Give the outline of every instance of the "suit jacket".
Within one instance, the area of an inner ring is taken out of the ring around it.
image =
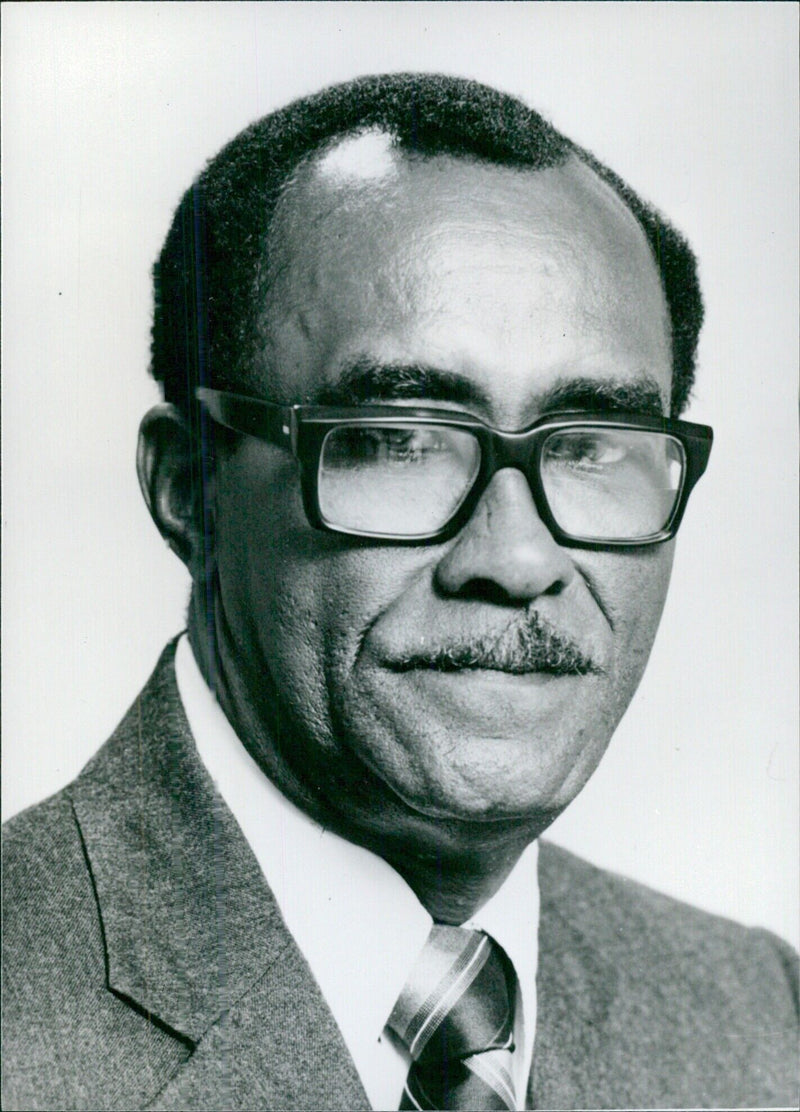
[[[171,645],[116,733],[68,788],[9,822],[5,841],[4,1102],[5,1109],[366,1109],[370,1106],[340,1033],[243,836],[198,759],[178,694]],[[771,935],[708,916],[587,864],[546,843],[540,853],[541,910],[537,1034],[527,1102],[534,1108],[796,1106],[797,983],[791,951]]]

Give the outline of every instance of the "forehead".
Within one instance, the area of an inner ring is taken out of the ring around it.
[[[494,416],[514,422],[529,414],[542,394],[569,378],[619,380],[654,379],[667,400],[671,367],[668,317],[658,274],[641,227],[614,192],[577,159],[550,170],[530,171],[447,157],[415,158],[396,153],[383,136],[371,134],[339,144],[296,177],[279,206],[273,226],[269,294],[261,308],[271,391],[290,401],[322,395],[356,363],[430,367],[468,379],[489,399]]]

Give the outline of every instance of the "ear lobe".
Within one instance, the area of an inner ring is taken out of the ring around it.
[[[141,490],[151,516],[162,536],[187,567],[195,580],[207,558],[207,547],[203,542],[202,494],[193,481],[193,454],[191,434],[180,412],[174,405],[163,403],[150,409],[141,421],[137,451],[137,472]]]

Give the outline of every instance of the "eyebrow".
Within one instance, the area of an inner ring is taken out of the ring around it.
[[[663,416],[663,399],[658,383],[650,376],[646,375],[635,379],[613,379],[582,377],[559,380],[543,394],[540,400],[540,408],[543,413],[565,410],[576,410],[594,412],[621,412],[626,411],[656,416]]]
[[[315,404],[333,406],[354,406],[371,402],[403,400],[437,401],[477,407],[485,411],[491,411],[491,398],[479,385],[463,375],[420,364],[382,363],[361,357],[345,368],[336,382],[325,386],[311,399]],[[660,388],[653,377],[645,375],[634,379],[612,379],[583,376],[572,378],[562,377],[535,399],[537,410],[542,414],[566,410],[590,412],[634,412],[658,416],[663,416],[663,403]]]
[[[362,357],[345,368],[336,382],[322,388],[315,396],[314,401],[319,405],[346,406],[374,402],[400,400],[426,400],[489,407],[490,401],[485,392],[475,383],[459,374],[420,364],[379,363]]]

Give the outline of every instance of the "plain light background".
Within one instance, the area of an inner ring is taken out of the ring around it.
[[[474,77],[521,96],[630,181],[686,233],[698,253],[707,306],[696,395],[687,417],[714,425],[716,441],[708,473],[695,492],[678,544],[671,594],[648,672],[598,774],[552,831],[554,839],[595,861],[707,908],[798,940],[797,589],[797,6],[789,4],[445,3],[87,4],[3,5],[3,577],[4,815],[36,802],[71,779],[112,729],[147,677],[164,642],[182,627],[188,576],[153,528],[138,492],[133,461],[138,420],[158,394],[146,374],[150,317],[149,270],[181,193],[209,157],[246,124],[296,96],[367,71],[436,70]]]

